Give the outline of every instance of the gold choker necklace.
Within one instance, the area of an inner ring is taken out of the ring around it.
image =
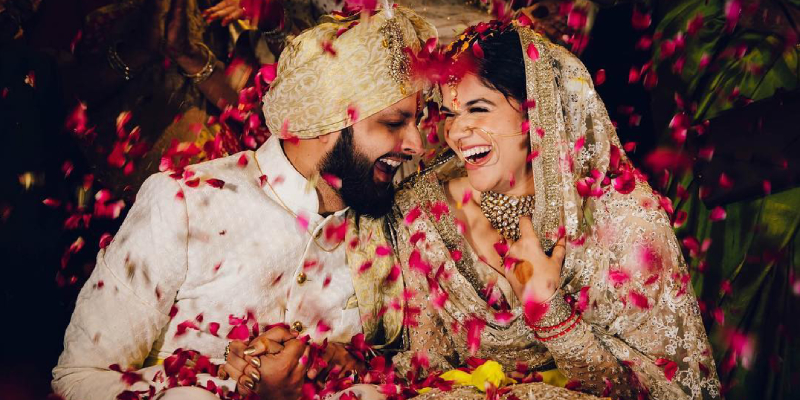
[[[533,195],[529,195],[516,197],[489,191],[487,192],[482,192],[480,207],[483,213],[493,226],[506,240],[517,241],[520,235],[519,228],[519,220],[521,216],[529,216],[533,214],[535,201]]]

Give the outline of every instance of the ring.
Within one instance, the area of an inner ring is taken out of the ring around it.
[[[226,345],[224,352],[224,361],[227,363],[230,350],[230,343],[229,341]]]

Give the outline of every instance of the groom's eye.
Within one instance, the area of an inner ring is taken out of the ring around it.
[[[400,128],[405,125],[406,121],[402,120],[403,121],[385,121],[384,124],[385,125],[390,128],[395,129]]]

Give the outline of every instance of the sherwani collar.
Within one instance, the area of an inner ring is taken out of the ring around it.
[[[294,214],[299,215],[304,212],[314,219],[319,215],[319,199],[316,191],[305,177],[297,171],[285,155],[279,138],[273,134],[256,152],[256,158],[262,174],[266,176],[269,184],[263,184],[264,190],[269,196],[279,202],[283,202]],[[336,211],[335,215],[340,215],[345,213],[347,209]]]

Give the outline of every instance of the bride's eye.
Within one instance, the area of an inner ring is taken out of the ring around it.
[[[482,107],[473,107],[469,108],[469,110],[470,113],[484,113],[490,111],[486,108]]]

